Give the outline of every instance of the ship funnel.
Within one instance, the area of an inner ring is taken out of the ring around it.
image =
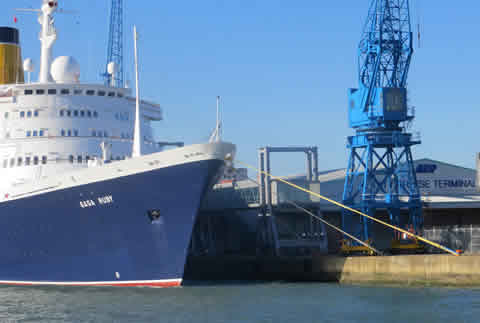
[[[23,64],[21,56],[21,50],[19,44],[19,32],[17,29],[9,27],[0,27],[0,84],[5,84],[24,83],[24,79]]]

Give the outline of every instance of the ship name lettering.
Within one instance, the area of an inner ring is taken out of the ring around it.
[[[113,203],[113,197],[110,195],[106,196],[105,196],[97,198],[97,199],[100,205],[101,204],[108,204]]]
[[[80,207],[83,208],[91,207],[96,206],[95,202],[92,200],[83,200],[85,201],[80,201]]]

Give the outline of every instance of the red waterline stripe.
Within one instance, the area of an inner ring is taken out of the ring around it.
[[[123,283],[119,282],[93,282],[83,283],[51,282],[28,282],[6,281],[0,281],[0,285],[30,286],[108,286],[131,287],[137,287],[141,286],[150,287],[177,287],[181,285],[181,279],[176,280],[162,281],[137,281],[139,282],[132,281]]]

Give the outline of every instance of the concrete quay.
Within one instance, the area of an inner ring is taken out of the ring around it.
[[[358,257],[323,256],[314,256],[312,260],[312,270],[327,280],[343,283],[353,283],[417,285],[460,286],[473,286],[480,287],[480,255],[469,255],[455,256],[443,255],[408,255],[386,256]]]

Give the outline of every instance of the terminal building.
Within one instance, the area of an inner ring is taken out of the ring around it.
[[[240,255],[268,254],[285,255],[296,255],[316,251],[335,253],[339,251],[342,235],[337,231],[325,226],[322,222],[295,207],[293,203],[309,209],[316,215],[341,228],[341,208],[333,204],[291,187],[284,183],[272,180],[271,192],[272,214],[265,214],[265,205],[261,203],[261,187],[256,176],[253,180],[246,177],[246,171],[242,170],[239,176],[230,178],[217,185],[204,201],[192,238],[191,254],[223,255],[227,254]],[[466,253],[480,253],[480,195],[476,187],[477,170],[430,159],[419,159],[414,162],[419,187],[421,191],[424,221],[423,236],[451,248],[462,250]],[[289,181],[341,203],[345,179],[345,168],[336,170],[317,172],[317,176],[306,175],[282,177]],[[374,229],[375,245],[383,249],[382,244],[387,245],[391,241],[392,231],[376,223]],[[388,222],[388,214],[378,209],[376,216]]]

